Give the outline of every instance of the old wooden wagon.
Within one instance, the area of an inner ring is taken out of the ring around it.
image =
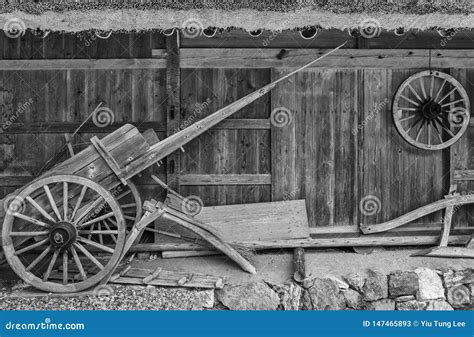
[[[376,15],[354,7],[352,0],[338,4],[348,10],[336,13],[296,7],[290,11],[274,12],[221,8],[222,12],[204,6],[201,13],[188,8],[171,17],[145,1],[136,6],[123,6],[106,17],[99,10],[108,3],[85,5],[80,2],[53,5],[48,0],[34,5],[34,16],[14,16],[10,7],[0,14],[0,93],[3,122],[0,132],[2,163],[0,182],[7,226],[3,228],[15,241],[3,236],[8,257],[16,260],[25,248],[38,255],[17,271],[25,277],[41,257],[45,242],[69,245],[74,237],[68,222],[86,226],[101,222],[100,226],[81,232],[84,241],[73,244],[75,253],[88,241],[97,242],[91,261],[101,271],[83,281],[79,270],[79,283],[63,279],[63,274],[54,275],[58,283],[43,289],[72,291],[103,280],[121,257],[120,249],[105,251],[103,247],[124,247],[127,230],[143,218],[143,200],[154,200],[160,189],[152,175],[183,196],[199,196],[206,206],[254,203],[305,198],[311,237],[290,242],[250,240],[241,244],[254,249],[306,247],[311,248],[334,247],[466,245],[473,232],[474,130],[470,103],[474,98],[474,41],[472,11],[465,1],[452,1],[451,10],[434,4],[431,12],[423,14],[423,5],[408,7],[392,1],[368,1],[383,5],[387,12]],[[271,93],[246,106],[227,119],[208,119],[215,112],[344,43],[344,47],[276,86]],[[36,225],[45,227],[45,219],[58,224],[53,234],[25,243],[29,230],[15,231],[13,219],[21,225],[37,220],[15,218],[17,210],[34,211],[43,219]],[[64,133],[82,150],[92,136],[92,145],[39,178],[37,173],[55,154],[55,150],[64,143]],[[133,251],[184,251],[198,249],[186,242],[167,242],[156,231],[150,240],[134,246]],[[59,262],[63,258],[73,263],[76,257],[72,251],[61,257],[52,250],[44,253],[62,273],[68,272]],[[110,119],[81,125],[100,102]],[[92,200],[100,197],[107,204],[92,218],[87,215]],[[181,152],[182,142],[175,142],[179,130],[189,130],[190,141]],[[48,264],[35,282],[41,287],[48,283]],[[163,208],[163,204],[146,204],[147,215]],[[28,0],[9,5],[28,12]],[[110,252],[107,265],[97,258]],[[67,15],[76,5],[79,10],[74,18]],[[41,16],[52,5],[49,21]],[[160,155],[149,159],[159,145]],[[167,157],[161,166],[154,165],[159,159]],[[236,251],[226,246],[228,254]]]

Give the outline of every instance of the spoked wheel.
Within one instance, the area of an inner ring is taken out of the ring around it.
[[[125,224],[121,208],[111,193],[97,183],[86,178],[68,175],[58,175],[40,179],[23,189],[9,205],[5,216],[2,233],[2,242],[6,258],[14,271],[26,282],[39,289],[50,292],[74,292],[84,290],[100,282],[118,262],[125,242]],[[100,229],[94,228],[96,224],[107,219],[112,221],[109,227]]]
[[[470,107],[469,98],[465,90],[457,80],[448,74],[436,71],[424,71],[413,75],[403,82],[396,93],[393,104],[393,117],[397,130],[404,139],[415,147],[428,150],[439,150],[449,147],[459,140],[465,132],[470,123]]]

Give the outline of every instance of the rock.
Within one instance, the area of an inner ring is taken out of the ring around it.
[[[381,299],[388,298],[388,287],[387,276],[375,271],[369,270],[368,275],[363,286],[362,290],[365,300],[370,301],[375,301]]]
[[[300,286],[294,283],[290,283],[286,288],[282,295],[282,301],[281,299],[283,310],[299,310],[300,308],[302,295],[303,293],[303,288]]]
[[[337,277],[333,276],[329,276],[328,278],[332,280],[340,289],[349,289],[349,284]]]
[[[225,306],[231,310],[276,310],[280,303],[279,297],[270,287],[263,283],[259,282],[255,283],[249,283],[244,285],[226,286],[222,289],[216,291],[217,299]]]
[[[428,304],[425,310],[438,310],[445,311],[454,310],[449,303],[444,300],[430,300],[432,301],[428,301]]]
[[[214,290],[210,289],[212,290],[208,290],[196,291],[194,294],[195,298],[193,300],[192,309],[197,310],[204,308],[210,309],[214,307],[215,298],[214,294]]]
[[[391,299],[384,299],[380,300],[371,302],[368,302],[366,306],[366,310],[395,310],[395,301]]]
[[[417,268],[414,272],[418,275],[419,283],[419,289],[415,297],[419,300],[424,300],[443,299],[445,298],[443,285],[441,279],[436,272],[430,269],[426,268]]]
[[[467,307],[471,305],[471,293],[470,288],[464,285],[458,285],[447,289],[447,299],[449,303],[449,304],[455,308],[462,308]]]
[[[449,270],[449,271],[443,273],[443,276],[445,287],[449,288],[453,287],[457,285],[472,283],[474,282],[474,269],[469,268],[469,269],[462,270],[458,271]]]
[[[364,277],[357,273],[351,273],[344,277],[344,278],[351,288],[357,291],[361,292],[364,284]]]
[[[389,275],[389,293],[391,298],[407,295],[415,295],[419,288],[418,281],[418,277],[416,273],[408,271],[405,272],[401,271],[397,271]]]
[[[138,258],[136,259],[142,260],[149,259],[150,255],[150,252],[138,252],[136,256]]]
[[[415,300],[411,300],[413,301],[409,301],[396,303],[396,309],[399,310],[409,310],[413,311],[414,310],[418,311],[423,310],[426,308],[427,304],[424,302],[419,301]]]
[[[345,299],[347,307],[350,308],[359,310],[364,308],[365,304],[365,302],[363,299],[362,295],[358,292],[352,289],[347,289],[342,292],[343,295]]]
[[[339,288],[334,281],[329,279],[313,278],[313,286],[305,291],[303,295],[303,301],[302,305],[304,309],[309,310],[341,310],[345,308],[345,301],[344,297],[340,292]]]
[[[396,303],[397,302],[404,302],[408,301],[415,300],[415,296],[413,295],[404,295],[406,296],[402,296],[395,298]]]

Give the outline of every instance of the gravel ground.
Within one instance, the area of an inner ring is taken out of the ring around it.
[[[200,310],[213,308],[214,302],[214,290],[199,290],[180,288],[171,288],[148,286],[150,287],[113,285],[108,285],[95,292],[91,295],[76,297],[61,297],[63,298],[43,296],[19,297],[19,293],[28,291],[24,287],[22,283],[16,283],[13,287],[9,284],[3,284],[0,288],[0,310]]]

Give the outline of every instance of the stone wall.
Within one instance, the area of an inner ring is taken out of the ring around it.
[[[292,282],[284,285],[279,285],[262,282],[227,286],[215,292],[217,302],[230,310],[468,310],[474,308],[474,269],[454,270],[434,270],[426,268],[418,268],[412,271],[395,271],[387,275],[373,270],[369,270],[363,274],[352,273],[340,278],[335,277],[323,278],[309,278],[300,284]]]

